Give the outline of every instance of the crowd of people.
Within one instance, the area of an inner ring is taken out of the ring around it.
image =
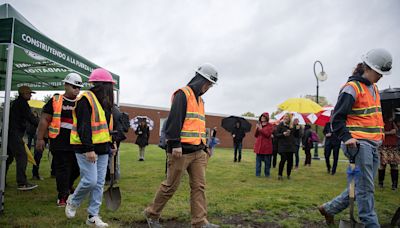
[[[33,92],[28,86],[21,86],[18,91],[20,96],[11,104],[9,132],[7,170],[15,157],[18,190],[33,190],[37,185],[29,183],[26,176],[27,157],[23,140],[27,122],[37,129],[35,148],[40,154],[46,146],[46,138],[49,138],[49,148],[53,156],[53,166],[56,178],[57,198],[57,205],[65,208],[65,216],[72,219],[85,198],[89,198],[88,203],[86,225],[101,227],[109,226],[100,218],[100,209],[110,158],[117,155],[120,142],[125,139],[118,116],[120,112],[114,103],[113,87],[115,82],[108,71],[98,68],[91,73],[88,81],[92,84],[91,88],[79,95],[83,85],[81,77],[75,73],[68,74],[64,80],[65,90],[64,94],[56,94],[45,104],[39,120],[32,112],[27,102]],[[346,156],[353,157],[360,173],[356,180],[356,195],[359,219],[367,227],[380,227],[374,207],[374,175],[379,169],[379,186],[383,187],[384,172],[387,165],[390,165],[393,189],[397,189],[398,167],[400,160],[398,140],[400,121],[396,122],[393,113],[383,118],[380,108],[379,92],[375,84],[383,75],[390,74],[392,59],[390,53],[382,49],[374,49],[363,56],[363,62],[358,65],[346,84],[342,88],[330,122],[324,127],[326,168],[328,173],[334,175],[337,167],[339,150],[341,143]],[[206,63],[197,68],[194,76],[187,85],[176,90],[172,95],[172,103],[168,118],[163,127],[163,141],[159,143],[166,151],[166,178],[160,185],[153,200],[143,212],[149,227],[161,227],[160,218],[163,209],[178,188],[184,173],[188,172],[190,188],[191,224],[194,228],[215,228],[219,226],[210,222],[207,218],[206,185],[206,168],[213,151],[210,142],[216,141],[216,127],[211,134],[211,140],[207,143],[204,102],[202,96],[218,81],[218,72],[213,65]],[[278,153],[281,157],[278,167],[278,180],[283,180],[283,172],[286,164],[286,178],[290,180],[292,170],[299,168],[299,149],[303,149],[305,153],[305,166],[311,166],[311,152],[316,140],[310,125],[300,126],[298,119],[293,119],[290,113],[286,114],[278,125],[271,124],[269,112],[265,112],[260,115],[254,134],[255,140],[254,151],[256,155],[255,176],[261,176],[261,167],[264,162],[264,175],[270,178],[270,169],[276,166]],[[318,207],[319,212],[325,217],[327,224],[334,224],[334,216],[349,206],[349,192],[347,188],[342,193],[332,200]],[[241,162],[243,140],[246,135],[238,121],[232,133],[234,149],[234,162]],[[135,132],[138,136],[136,142],[139,147],[139,161],[144,161],[145,148],[148,144],[149,128],[143,121]],[[333,165],[330,164],[330,157],[333,150]],[[75,182],[80,175],[80,180],[75,189]],[[36,170],[32,175],[40,178]]]

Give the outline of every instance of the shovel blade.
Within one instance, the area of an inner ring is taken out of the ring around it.
[[[115,211],[120,207],[121,203],[121,195],[119,187],[114,187],[110,186],[107,190],[107,191],[103,193],[104,199],[105,197],[106,208],[112,211]]]
[[[339,228],[365,228],[364,224],[356,222],[341,220],[340,219]]]

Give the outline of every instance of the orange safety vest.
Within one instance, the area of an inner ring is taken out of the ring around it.
[[[206,134],[205,119],[204,104],[202,98],[200,97],[196,101],[196,97],[192,89],[188,85],[186,87],[179,89],[183,91],[186,96],[187,106],[186,112],[186,116],[180,133],[181,143],[184,143],[194,145],[199,145],[202,143],[206,146]],[[178,91],[178,89],[174,94]]]
[[[48,128],[48,136],[53,139],[57,137],[58,136],[60,132],[61,122],[61,116],[63,100],[63,95],[57,94],[55,94],[52,99],[52,100],[53,111],[52,120]]]
[[[108,124],[106,119],[104,110],[93,92],[89,91],[84,92],[78,100],[82,98],[82,97],[86,97],[88,100],[92,109],[91,116],[92,141],[93,144],[97,144],[109,142],[112,142],[112,139],[110,133],[113,129],[113,116],[111,115],[110,119],[110,123]],[[73,126],[71,131],[70,140],[71,145],[78,145],[82,144],[79,135],[77,131],[77,119],[75,109],[72,113],[73,115]]]
[[[365,84],[357,81],[352,81],[345,84],[352,86],[356,92],[355,103],[353,104],[351,112],[347,116],[346,126],[349,130],[353,138],[359,139],[376,140],[383,140],[384,136],[384,124],[381,111],[380,97],[377,86],[374,83],[374,87],[375,99]]]

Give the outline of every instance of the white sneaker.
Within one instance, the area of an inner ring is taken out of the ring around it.
[[[70,195],[67,200],[67,203],[65,207],[65,213],[67,218],[74,218],[76,214],[76,211],[78,207],[73,205],[70,202],[70,198],[71,200],[72,195]]]
[[[93,227],[108,227],[108,224],[102,221],[100,217],[98,216],[94,216],[90,218],[88,217],[86,221],[86,224]]]

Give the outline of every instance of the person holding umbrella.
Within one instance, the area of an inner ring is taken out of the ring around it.
[[[378,170],[378,179],[379,187],[382,188],[385,186],[383,185],[385,176],[386,167],[389,163],[390,169],[392,184],[392,190],[396,190],[398,186],[398,166],[400,162],[400,153],[399,148],[397,144],[397,133],[399,130],[397,125],[395,121],[394,111],[384,113],[384,130],[385,136],[383,144],[381,147],[379,147],[380,166]]]
[[[218,75],[216,68],[212,65],[207,63],[200,66],[196,71],[196,73],[187,86],[177,90],[172,97],[172,103],[166,126],[166,134],[168,158],[168,168],[166,180],[162,182],[157,192],[153,201],[144,211],[144,215],[148,223],[149,227],[162,227],[159,221],[160,215],[167,202],[173,196],[179,185],[184,172],[188,171],[191,191],[190,193],[191,215],[191,224],[193,228],[216,228],[220,226],[210,223],[207,219],[207,206],[205,193],[206,185],[206,180],[205,176],[207,163],[211,152],[206,146],[206,130],[204,104],[202,97],[217,81]]]
[[[110,133],[113,129],[113,121],[112,110],[114,103],[113,87],[115,83],[110,73],[104,69],[98,68],[91,73],[88,81],[94,84],[89,91],[85,92],[80,96],[72,113],[73,121],[73,125],[71,130],[70,143],[75,146],[75,154],[80,170],[81,178],[79,183],[73,194],[68,197],[65,213],[67,218],[71,218],[75,217],[77,209],[81,204],[85,197],[89,195],[89,207],[87,208],[88,216],[86,222],[87,225],[99,227],[108,227],[107,223],[103,222],[99,214],[100,207],[102,202],[103,191],[108,162],[109,153],[116,154],[116,148],[112,144],[112,138]]]
[[[234,148],[234,162],[241,162],[242,152],[242,143],[243,139],[245,136],[245,132],[243,128],[241,127],[241,123],[242,122],[238,121],[235,123],[235,127],[232,132],[232,133]]]
[[[356,174],[355,183],[355,196],[358,207],[358,215],[361,221],[367,228],[372,227],[380,227],[377,215],[374,208],[374,178],[377,172],[379,165],[379,159],[378,148],[382,143],[384,136],[384,124],[382,116],[379,91],[376,84],[383,76],[391,74],[392,60],[392,55],[384,49],[372,49],[362,56],[363,63],[358,64],[353,74],[342,88],[339,95],[331,120],[332,130],[344,144],[343,148],[345,155],[355,161],[355,165],[360,172],[352,170],[349,174],[349,179]],[[324,216],[328,225],[334,224],[334,215],[341,212],[349,206],[349,190],[347,187],[340,195],[318,207],[319,212]]]
[[[148,144],[148,142],[150,135],[150,131],[149,127],[146,122],[146,120],[141,120],[143,121],[140,121],[139,125],[136,130],[135,133],[137,136],[137,138],[135,142],[139,147],[139,161],[144,161],[145,148]]]

